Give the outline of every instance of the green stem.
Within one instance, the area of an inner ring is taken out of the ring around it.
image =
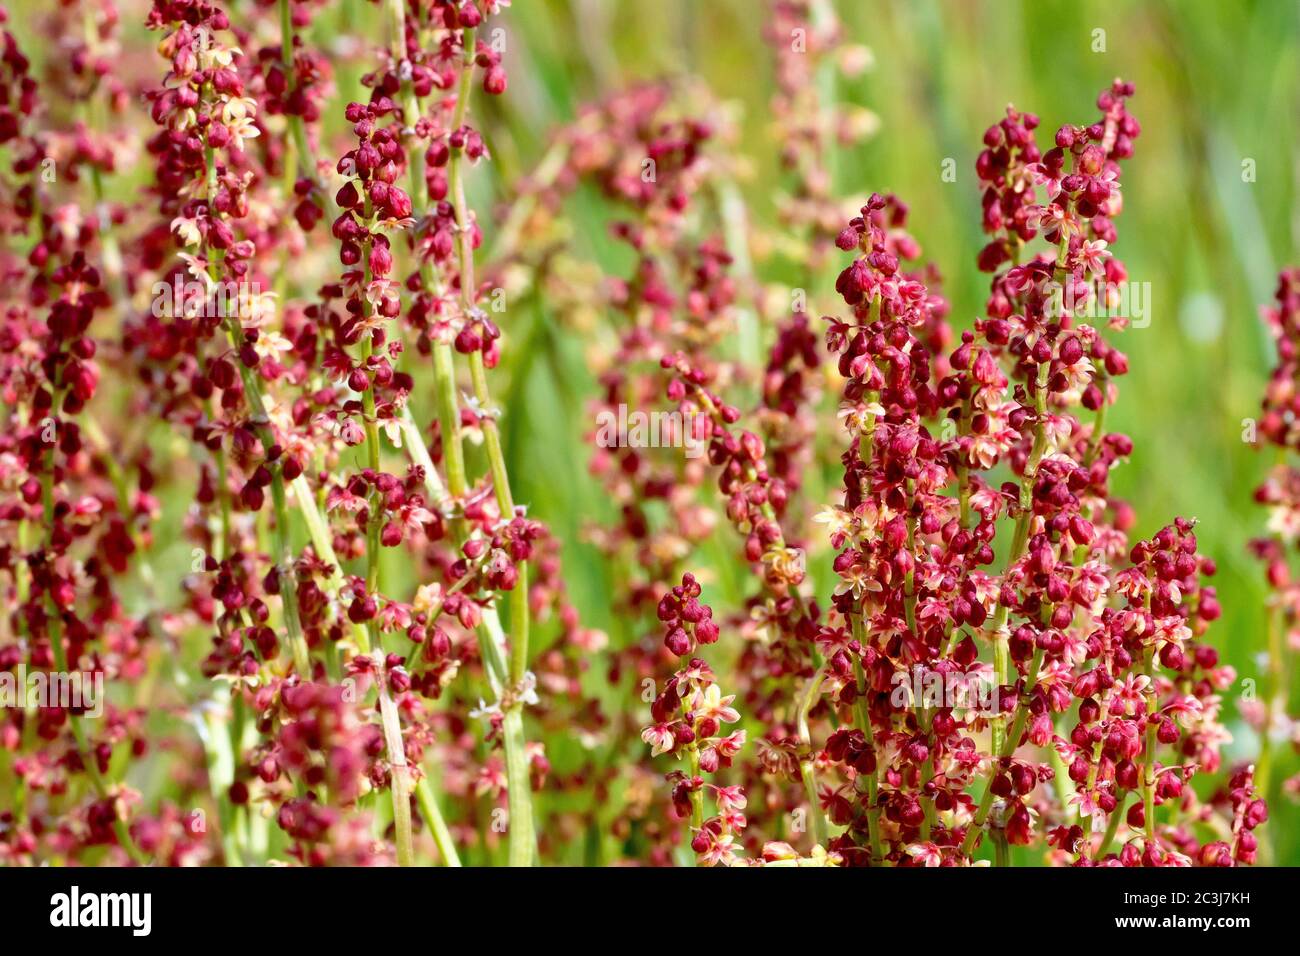
[[[1147,716],[1148,720],[1145,734],[1142,772],[1142,788],[1144,808],[1144,828],[1149,847],[1155,845],[1155,815],[1154,811],[1155,771],[1155,759],[1157,723],[1155,719],[1156,700],[1153,684],[1148,684],[1147,699]],[[1153,679],[1154,647],[1147,647],[1144,654],[1144,669],[1148,679]]]
[[[1097,383],[1102,393],[1102,401],[1095,414],[1093,431],[1089,439],[1083,464],[1085,469],[1090,467],[1095,460],[1104,436],[1106,417],[1108,404],[1106,395],[1107,389],[1105,377],[1099,374]]]
[[[272,476],[271,488],[275,522],[276,556],[276,568],[285,625],[295,665],[304,679],[310,679],[312,673],[308,648],[299,624],[296,591],[296,579],[293,567],[294,556],[289,530],[289,521],[281,459],[274,462],[266,462]],[[252,422],[256,428],[265,454],[269,454],[276,443],[256,372],[236,357]],[[225,320],[227,334],[232,347],[238,350],[242,344],[243,333],[236,316],[227,316]]]
[[[394,817],[397,859],[399,866],[411,866],[414,862],[410,808],[410,777],[402,739],[398,713],[389,693],[385,674],[381,674],[378,683],[380,711],[390,763],[391,779],[391,793]]]
[[[464,456],[454,366],[454,356],[450,343],[437,342],[434,347],[434,367],[437,408],[448,487],[453,497],[460,499],[467,493],[468,485]]]
[[[509,861],[512,866],[530,866],[535,862],[536,844],[531,798],[531,784],[520,702],[512,693],[526,671],[527,577],[522,566],[512,607],[512,629],[525,635],[525,643],[514,642],[512,661],[519,678],[513,682],[505,651],[506,641],[495,606],[485,607],[477,635],[487,681],[503,712],[502,735],[506,761],[509,820]],[[444,489],[409,410],[404,412],[408,448],[412,459],[424,469],[426,487],[435,503],[462,502],[469,489],[463,447],[453,348],[449,342],[435,339],[433,350],[435,395],[447,483]],[[465,123],[474,66],[474,30],[462,31],[464,55],[461,64],[457,100],[450,128],[457,129]],[[474,287],[472,254],[468,230],[458,229],[458,250],[461,273],[460,301],[463,313],[469,314]],[[413,209],[420,220],[426,215],[429,203],[420,150],[411,150],[410,179]],[[405,58],[405,14],[399,0],[388,0],[391,53],[396,64]],[[468,217],[461,172],[462,151],[456,150],[450,159],[449,180],[454,186],[454,208],[458,225],[464,228]],[[493,434],[497,452],[492,464],[497,497],[506,494],[503,518],[514,515],[507,482],[497,476],[505,474],[498,434]],[[403,106],[408,126],[413,127],[422,111],[421,103],[406,83]],[[422,262],[418,267],[425,287],[436,292],[441,284],[430,263]],[[463,518],[452,515],[453,538],[462,546],[469,535]],[[487,397],[485,378],[482,394]]]
[[[924,814],[924,818],[921,829],[921,839],[928,841],[931,836],[932,830],[937,821],[937,816],[934,797],[926,798],[924,794],[925,785],[934,777],[934,759],[932,755],[928,755],[920,772],[919,783],[922,794],[922,806]]]
[[[272,475],[272,495],[275,512],[275,534],[277,546],[276,568],[285,625],[295,665],[305,680],[311,677],[309,652],[299,624],[293,559],[284,489],[282,460],[266,463]],[[237,355],[236,364],[240,373],[252,421],[258,432],[264,454],[269,455],[276,443],[256,372],[247,367]],[[218,176],[215,148],[209,143],[205,143],[206,196],[210,214],[216,216],[215,202]],[[224,323],[231,346],[238,352],[243,343],[243,330],[237,314],[224,316]],[[221,251],[208,248],[208,274],[213,281],[220,281]],[[205,92],[210,89],[210,84],[205,84]]]
[[[692,806],[692,829],[697,831],[702,828],[704,820],[703,792],[702,788],[693,789],[691,794]],[[690,744],[687,749],[690,767],[693,781],[700,777],[700,763],[698,747],[694,744]]]
[[[224,447],[220,446],[213,452],[217,473],[217,485],[216,492],[220,510],[220,538],[218,542],[219,550],[217,560],[227,560],[233,552],[232,543],[232,513],[229,488],[228,469]]]
[[[994,849],[994,866],[999,867],[1005,867],[1010,865],[1010,858],[1009,847],[1005,832],[1001,829],[994,829],[991,833],[991,837]]]
[[[879,773],[878,768],[867,774],[859,774],[856,783],[860,787],[864,776],[866,789],[868,836],[873,865],[880,865],[885,862],[880,830],[880,809],[878,805]],[[856,686],[856,694],[853,710],[855,727],[864,735],[867,744],[875,755],[876,750],[870,717],[866,703],[867,688],[865,674],[859,658],[855,657],[853,663]],[[852,627],[855,638],[865,645],[865,628],[861,612],[852,615]]]
[[[419,465],[424,473],[425,486],[430,496],[430,503],[437,506],[443,505],[447,498],[447,491],[430,456],[419,427],[409,407],[403,405],[400,423],[403,430],[407,451],[414,464]]]
[[[966,461],[965,454],[959,450],[956,471],[958,487],[959,509],[959,527],[964,530],[968,527],[970,518],[969,467]],[[962,410],[958,424],[958,436],[964,435],[968,429],[970,408],[970,402],[963,402]]]
[[[1107,854],[1116,834],[1121,819],[1124,815],[1123,807],[1125,794],[1120,794],[1115,808],[1112,812],[1106,830],[1098,847],[1093,856],[1094,860],[1104,859]]]
[[[522,702],[511,692],[504,717],[508,795],[510,806],[509,859],[512,866],[532,865],[536,851],[527,756],[524,751]],[[448,179],[457,228],[457,244],[459,271],[459,294],[462,316],[467,318],[473,313],[476,288],[469,211],[466,200],[463,174],[464,150],[456,149],[449,158]],[[509,678],[513,690],[523,681],[527,669],[529,616],[527,566],[521,561],[516,586],[511,599],[511,628],[512,632]],[[496,422],[490,415],[484,418],[483,428],[501,519],[507,521],[514,517],[514,506]],[[472,85],[476,30],[462,30],[462,60],[455,107],[450,129],[456,130],[465,124]],[[484,411],[492,406],[480,351],[470,356],[470,366],[477,400]]]
[[[536,839],[531,798],[531,783],[522,718],[521,705],[517,702],[505,711],[502,725],[507,766],[509,822],[509,838],[508,861],[511,867],[526,867],[534,865],[536,854]]]
[[[304,475],[299,475],[290,483],[294,499],[307,527],[314,551],[321,560],[332,567],[326,580],[328,596],[337,601],[339,595],[345,584],[341,565],[332,545],[331,536],[327,525],[320,512]],[[365,626],[352,624],[353,638],[360,653],[368,654],[370,650],[369,636]]]
[[[703,787],[691,789],[692,815],[691,829],[697,832],[703,827],[705,817]],[[690,771],[692,784],[701,777],[701,767],[699,750],[697,742],[693,740],[685,748]],[[683,698],[681,708],[682,716],[689,719],[691,706],[688,698]]]
[[[298,174],[317,184],[318,166],[306,130],[302,116],[295,114],[286,114],[286,120],[296,156]],[[279,0],[281,39],[281,62],[285,77],[286,93],[293,91],[295,78],[294,57],[294,35],[290,0]],[[322,187],[329,216],[331,221],[337,218],[340,212],[330,190]]]
[[[998,688],[1006,686],[1009,676],[1009,650],[1005,608],[1000,608],[994,624],[994,659],[995,683]],[[1000,711],[993,718],[991,726],[991,749],[995,754],[1001,751],[1005,739],[1004,716]]]
[[[438,805],[432,784],[427,776],[422,777],[416,787],[416,795],[424,820],[429,827],[445,866],[461,868],[462,864],[449,829]]]
[[[470,356],[470,367],[476,398],[484,415],[482,425],[496,497],[502,520],[507,521],[514,517],[515,509],[497,423],[490,408],[491,397],[489,391],[481,352],[475,351]],[[528,602],[528,562],[520,561],[518,565],[518,579],[510,599],[511,635],[510,681],[516,684],[522,681],[527,671],[530,621]]]
[[[1023,556],[1027,546],[1032,516],[1032,495],[1038,469],[1046,449],[1046,402],[1050,363],[1042,363],[1038,366],[1035,384],[1034,399],[1037,418],[1033,443],[1019,486],[1018,504],[1020,509],[1015,526],[1011,550],[1005,568],[1004,577]],[[1001,604],[993,621],[995,679],[999,687],[1005,686],[1009,678],[1008,645],[1009,636],[1007,626],[1010,608]],[[992,749],[995,754],[1001,752],[1005,738],[1003,731],[1005,718],[999,713],[992,722]]]
[[[1267,642],[1268,653],[1267,664],[1267,687],[1264,696],[1264,710],[1260,733],[1259,755],[1256,766],[1255,780],[1258,792],[1268,800],[1273,761],[1273,726],[1277,715],[1284,712],[1286,702],[1285,679],[1285,667],[1282,648],[1283,612],[1280,605],[1275,604],[1269,608]]]
[[[800,771],[811,814],[814,843],[825,847],[828,841],[828,825],[820,804],[816,778],[815,761],[810,751],[800,761]],[[818,669],[810,680],[799,702],[797,718],[798,733],[805,749],[811,750],[811,737],[808,720],[809,713],[818,699],[820,689],[826,677],[825,667]]]
[[[373,597],[381,592],[380,571],[381,530],[383,522],[383,496],[376,486],[370,491],[367,527],[366,572],[366,592]],[[363,413],[369,468],[377,474],[380,470],[380,448],[373,383],[362,394]],[[367,363],[372,354],[372,334],[367,330],[362,339],[362,352],[363,364]],[[377,620],[373,618],[368,624],[371,645],[377,648],[382,647]]]
[[[963,855],[970,858],[980,834],[983,830],[992,807],[993,798],[992,781],[997,772],[1001,759],[1010,758],[1017,747],[1029,714],[1028,702],[1032,691],[1036,685],[1044,654],[1043,648],[1036,646],[1026,675],[1024,692],[1018,702],[1011,730],[1004,741],[1002,749],[990,755],[989,779],[974,818],[968,829],[962,848]]]

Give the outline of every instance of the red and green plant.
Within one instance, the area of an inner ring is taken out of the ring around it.
[[[871,117],[840,108],[835,82],[864,64],[827,2],[776,0],[766,33],[776,58],[772,109],[787,189],[778,199],[780,242],[752,226],[733,115],[688,79],[611,91],[553,135],[540,164],[510,184],[500,216],[472,203],[470,180],[494,158],[493,101],[509,99],[508,4],[497,0],[385,0],[350,4],[381,26],[329,51],[310,47],[323,3],[154,0],[144,20],[120,17],[112,0],[69,0],[42,27],[72,41],[38,70],[6,27],[1,61],[0,668],[107,688],[101,714],[85,702],[20,703],[0,713],[0,861],[242,865],[553,863],[581,844],[584,863],[929,866],[1021,862],[1081,866],[1252,864],[1266,810],[1256,793],[1256,768],[1225,765],[1222,699],[1236,672],[1219,657],[1211,626],[1221,615],[1192,521],[1181,518],[1139,541],[1132,509],[1111,491],[1112,470],[1144,452],[1106,424],[1129,360],[1117,345],[1127,270],[1116,255],[1121,173],[1141,132],[1119,80],[1102,91],[1093,116],[1058,127],[1044,149],[1037,117],[1012,108],[987,130],[977,161],[988,299],[970,328],[954,329],[938,272],[910,232],[901,198],[875,191],[854,206],[833,195],[829,167],[841,147],[874,131]],[[545,479],[545,464],[510,457],[511,417],[523,414],[534,344],[503,303],[532,298],[555,333],[588,350],[591,414],[575,423],[601,503],[572,514],[532,513],[515,492]],[[1290,446],[1297,278],[1286,275],[1273,313],[1283,366],[1273,377],[1263,434]],[[578,525],[608,578],[606,631],[583,622],[555,527]],[[571,206],[597,196],[608,211],[612,266],[580,261],[566,226]],[[1278,593],[1270,700],[1281,699],[1284,634],[1295,629],[1282,541],[1257,545]],[[1286,534],[1296,480],[1279,472],[1259,499],[1275,507],[1274,531]],[[125,38],[153,30],[149,68],[124,61]],[[785,258],[786,287],[756,264],[763,254]],[[657,415],[653,437],[607,423]],[[742,599],[729,606],[714,592],[723,567]],[[1260,754],[1258,791],[1268,793],[1271,744]],[[184,501],[178,528],[164,527],[165,501]],[[108,188],[138,167],[135,192]]]

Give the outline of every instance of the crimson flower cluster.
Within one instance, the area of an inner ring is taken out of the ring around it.
[[[724,735],[725,725],[737,723],[741,717],[732,704],[734,696],[724,696],[708,663],[692,656],[666,683],[651,705],[653,724],[642,732],[642,739],[651,745],[653,754],[670,753],[687,761],[687,771],[674,771],[667,776],[673,785],[672,802],[679,817],[692,817],[691,847],[704,865],[731,865],[737,862],[738,839],[747,822],[743,812],[747,801],[742,787],[709,785],[700,774],[712,774],[727,766],[746,741],[743,729]],[[720,635],[710,607],[699,601],[703,589],[689,572],[662,599],[657,612],[666,629],[665,644],[674,656],[684,659],[695,651],[698,644],[714,644]],[[705,791],[712,792],[718,814],[705,818]]]
[[[1176,865],[1224,862],[1222,847],[1195,828],[1213,813],[1258,823],[1264,812],[1247,771],[1204,807],[1187,784],[1195,772],[1215,773],[1226,736],[1219,719],[1221,696],[1235,678],[1204,637],[1221,612],[1212,584],[1214,562],[1198,553],[1191,521],[1179,519],[1148,541],[1129,542],[1133,511],[1109,491],[1109,472],[1135,450],[1126,436],[1105,431],[1105,414],[1128,360],[1089,319],[1100,313],[1114,331],[1127,323],[1115,310],[1127,272],[1111,251],[1120,204],[1120,162],[1130,157],[1141,128],[1126,107],[1133,85],[1118,81],[1098,97],[1099,120],[1060,128],[1045,153],[1036,144],[1037,117],[1012,110],[988,131],[976,169],[984,188],[984,227],[991,237],[977,264],[992,275],[987,314],[955,344],[933,270],[915,267],[921,248],[906,231],[907,209],[896,197],[874,195],[835,240],[853,258],[834,283],[852,318],[827,318],[826,344],[842,377],[840,419],[848,435],[841,501],[817,517],[828,527],[837,584],[825,613],[803,593],[802,552],[786,546],[787,489],[769,478],[763,441],[737,428],[742,416],[713,386],[721,367],[698,346],[664,355],[668,400],[710,422],[710,463],[768,597],[766,653],[744,655],[742,669],[764,663],[766,681],[788,674],[784,697],[798,718],[783,726],[774,706],[759,773],[801,780],[823,818],[811,828],[818,844],[851,864],[969,865],[986,844],[1000,863],[1011,845],[1043,845],[1054,862],[1077,865]],[[833,714],[837,727],[818,751],[808,722]],[[1231,860],[1253,862],[1255,840],[1243,823]],[[656,705],[655,747],[669,746],[664,708]],[[689,653],[689,634],[669,631],[669,649]],[[978,702],[957,691],[982,688]]]

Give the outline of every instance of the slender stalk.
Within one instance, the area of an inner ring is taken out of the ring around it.
[[[966,461],[964,453],[959,451],[956,475],[958,487],[959,509],[959,526],[962,530],[969,526],[970,516],[969,467]],[[963,403],[961,414],[958,425],[958,435],[964,435],[969,427],[970,407],[970,401]]]
[[[392,804],[393,808],[397,861],[399,866],[411,866],[414,862],[410,808],[411,783],[401,733],[399,716],[388,689],[385,676],[381,675],[378,689],[381,718],[390,762]]]
[[[1148,685],[1146,696],[1147,722],[1145,734],[1142,768],[1142,792],[1144,808],[1144,828],[1148,846],[1153,846],[1155,841],[1155,815],[1154,795],[1156,778],[1155,771],[1156,730],[1155,711],[1156,703],[1153,683]],[[1153,671],[1154,647],[1146,647],[1144,654],[1144,669],[1148,679],[1152,679]]]
[[[993,753],[990,758],[989,779],[974,818],[968,828],[962,847],[962,854],[970,858],[980,834],[983,830],[992,807],[993,798],[992,781],[1001,759],[1009,758],[1017,747],[1029,714],[1028,701],[1032,691],[1036,685],[1044,654],[1042,647],[1035,647],[1025,681],[1025,687],[1017,706],[1011,730],[1005,739],[1001,750]]]
[[[878,805],[879,773],[878,768],[867,775],[859,774],[857,784],[860,788],[864,775],[866,780],[868,836],[873,866],[885,862],[880,832],[880,809]],[[859,658],[855,658],[853,664],[857,692],[853,709],[855,727],[862,732],[873,753],[877,754],[870,717],[866,704],[866,694],[867,688],[865,674]],[[861,643],[865,643],[865,626],[862,613],[852,615],[852,625],[854,636]]]
[[[1032,492],[1038,469],[1046,449],[1047,438],[1045,424],[1048,377],[1050,369],[1049,363],[1041,363],[1037,370],[1034,398],[1037,417],[1033,444],[1019,486],[1019,513],[1015,527],[1011,550],[1006,565],[1007,572],[1023,557],[1027,545],[1032,514]],[[1009,677],[1008,630],[1009,606],[999,606],[993,622],[995,679],[999,687],[1005,686]],[[994,753],[1000,753],[1005,737],[1003,731],[1005,718],[999,713],[992,722],[992,749]]]
[[[483,416],[481,423],[496,497],[503,520],[511,520],[515,508],[500,438],[499,428],[494,415],[481,351],[475,350],[469,357],[472,385]],[[459,271],[459,297],[462,316],[467,318],[474,314],[476,286],[469,210],[465,195],[462,150],[454,150],[449,160],[449,183],[457,227],[457,247]],[[527,664],[528,649],[527,566],[523,561],[519,566],[519,579],[512,602],[512,629],[511,680],[521,681]],[[464,30],[463,43],[466,61],[461,73],[456,107],[452,125],[454,130],[464,124],[471,84],[475,30]],[[516,613],[516,605],[522,605],[522,614]]]
[[[309,653],[298,619],[296,577],[293,568],[294,555],[289,532],[289,518],[281,460],[267,463],[272,476],[271,488],[275,522],[276,568],[285,625],[295,666],[304,678],[311,678],[311,669]],[[236,359],[253,421],[265,452],[269,453],[276,444],[260,385],[255,372]],[[242,343],[242,330],[236,317],[228,316],[225,320],[227,334],[232,346],[238,349]]]
[[[1120,821],[1124,814],[1123,807],[1125,794],[1121,794],[1111,815],[1105,832],[1099,845],[1093,856],[1093,860],[1103,859],[1107,854],[1117,832]]]
[[[1283,613],[1280,605],[1274,604],[1269,608],[1268,617],[1267,648],[1267,688],[1264,698],[1264,708],[1260,734],[1259,755],[1256,764],[1255,782],[1259,793],[1269,799],[1274,747],[1273,728],[1278,716],[1285,712],[1286,696],[1285,666],[1282,647]]]
[[[95,754],[89,746],[82,715],[70,714],[69,718],[79,758],[89,773],[95,790],[100,799],[111,799],[107,785],[100,772]],[[61,611],[51,593],[47,593],[48,619],[48,635],[56,670],[65,674],[70,673],[66,652],[63,646],[63,632]],[[51,460],[41,479],[42,491],[43,517],[49,533],[46,550],[51,555],[54,520],[53,479],[53,452],[51,452]],[[147,860],[132,839],[125,823],[114,811],[114,831],[120,845],[136,863],[143,864]]]
[[[1093,464],[1100,449],[1101,443],[1105,433],[1105,427],[1108,402],[1106,398],[1107,387],[1104,375],[1098,374],[1098,385],[1102,392],[1102,400],[1095,414],[1093,430],[1089,440],[1083,464],[1086,469]]]
[[[501,444],[498,426],[490,410],[489,404],[491,400],[483,363],[482,353],[476,351],[470,355],[470,367],[476,398],[486,415],[483,421],[486,448],[493,479],[495,495],[504,521],[514,516],[515,507]],[[511,634],[510,681],[515,684],[522,682],[527,671],[529,638],[528,575],[527,561],[518,563],[518,580],[510,598]]]
[[[307,527],[314,551],[321,560],[332,567],[326,580],[327,596],[336,601],[345,584],[340,562],[333,548],[329,528],[320,513],[305,477],[301,474],[290,483],[294,499]],[[369,634],[364,626],[353,623],[351,627],[354,641],[360,653],[368,654],[370,650]]]
[[[703,826],[705,817],[704,812],[704,800],[703,787],[692,789],[691,794],[692,815],[691,822],[691,828],[693,832],[698,832]],[[699,779],[701,774],[701,767],[698,743],[694,739],[685,747],[692,783]],[[685,716],[690,714],[689,698],[682,700],[682,713]]]
[[[536,853],[529,768],[521,711],[522,704],[512,692],[527,670],[527,574],[522,565],[515,598],[512,602],[512,629],[524,635],[524,644],[516,640],[511,651],[518,679],[513,681],[506,657],[507,642],[495,607],[485,607],[477,634],[488,684],[503,711],[502,734],[506,760],[509,815],[509,861],[512,866],[532,866]],[[462,502],[469,488],[463,448],[453,349],[449,342],[436,340],[433,347],[435,394],[447,484],[444,490],[409,410],[404,413],[409,454],[424,469],[426,485],[434,501],[444,504],[449,490],[452,502]],[[453,183],[458,230],[458,255],[461,273],[460,302],[463,314],[470,314],[474,289],[472,252],[466,223],[468,219],[461,172],[462,151],[455,150],[449,162],[449,182]],[[462,30],[463,51],[451,129],[459,129],[465,121],[472,82],[475,30]],[[395,65],[406,59],[405,12],[401,0],[387,0],[391,53]],[[429,203],[420,150],[413,149],[409,161],[412,204],[418,220],[426,215]],[[514,514],[508,481],[500,449],[499,434],[493,434],[497,453],[491,462],[496,493],[506,518]],[[423,108],[408,82],[403,89],[403,107],[408,128],[412,129]],[[418,269],[426,289],[437,290],[442,286],[431,264],[421,262]],[[463,545],[468,533],[463,518],[452,515],[453,538]],[[484,377],[481,404],[491,404]]]
[[[454,369],[454,354],[449,343],[439,342],[434,345],[434,367],[437,409],[448,485],[453,496],[459,499],[469,490],[465,465]]]
[[[294,571],[281,460],[267,463],[272,476],[272,498],[275,511],[276,567],[285,624],[292,655],[298,671],[307,679],[311,676],[309,652],[298,621],[296,584]],[[245,399],[249,406],[252,422],[256,428],[265,454],[269,455],[277,445],[257,375],[237,357],[236,362],[244,387]],[[205,145],[206,196],[211,216],[216,216],[217,168],[215,149],[210,143]],[[243,343],[243,330],[237,314],[224,316],[223,321],[231,347],[238,351]],[[221,252],[209,248],[208,275],[214,281],[220,281]]]
[[[818,845],[825,846],[828,840],[828,828],[826,819],[821,807],[816,781],[815,764],[811,750],[811,737],[808,720],[810,711],[817,701],[820,689],[826,677],[825,667],[820,667],[809,681],[799,702],[797,718],[798,733],[803,746],[810,751],[800,761],[800,772],[809,804],[814,842]]]
[[[449,829],[438,805],[432,785],[427,775],[422,777],[416,786],[416,795],[424,820],[429,827],[446,867],[461,867],[462,865]]]
[[[402,407],[400,424],[403,430],[405,446],[410,459],[423,470],[425,486],[430,495],[431,504],[441,505],[446,501],[447,491],[429,454],[418,425],[408,405]]]
[[[296,163],[298,174],[318,184],[318,165],[307,134],[305,123],[300,115],[287,113],[285,117],[296,156]],[[294,35],[292,19],[291,0],[279,0],[281,39],[281,61],[286,83],[286,93],[293,91],[295,78],[294,59]],[[322,186],[321,190],[331,222],[340,214],[331,190]]]
[[[451,493],[456,498],[462,497],[468,489],[455,382],[454,353],[450,342],[437,339],[433,346],[436,406],[441,435],[443,455]],[[427,215],[429,200],[422,152],[416,148],[409,150],[409,172],[413,211],[422,219]],[[389,0],[389,13],[392,26],[392,55],[397,63],[404,57],[404,16],[401,0]],[[411,130],[423,111],[420,99],[415,95],[412,85],[408,81],[404,86],[404,119]],[[418,266],[422,281],[427,289],[440,290],[441,284],[431,264],[421,261]],[[430,463],[426,473],[435,473]]]
[[[933,829],[937,822],[937,815],[934,797],[924,797],[924,786],[934,777],[934,756],[929,755],[923,764],[918,781],[922,792],[922,805],[924,816],[921,829],[921,840],[929,840]]]
[[[407,866],[414,864],[410,812],[411,780],[401,738],[400,719],[382,678],[379,687],[380,711],[392,773],[392,796],[398,865]],[[287,625],[299,670],[310,675],[306,644],[302,637],[296,615],[296,590],[294,586],[283,481],[280,467],[274,467],[272,488],[281,557],[279,571]],[[303,513],[317,554],[333,566],[329,582],[336,598],[343,585],[342,570],[329,539],[328,528],[318,512],[305,480],[295,479],[295,499]],[[373,594],[379,590],[379,496],[372,492],[370,519],[367,531],[367,591]],[[363,392],[363,410],[370,468],[378,472],[380,453],[373,387]],[[280,0],[281,54],[288,84],[293,82],[293,38],[290,0]],[[299,168],[315,179],[314,162],[301,117],[287,117],[298,155]],[[241,365],[241,373],[258,422],[266,422],[266,413],[254,378]],[[362,654],[380,644],[377,626],[373,621],[369,629],[354,625],[354,638]],[[373,345],[369,331],[362,338],[363,359],[369,359]],[[209,177],[216,171],[210,162]],[[232,328],[232,342],[238,343]]]
[[[1076,792],[1073,782],[1068,775],[1068,767],[1055,748],[1048,748],[1048,758],[1054,771],[1053,784],[1058,804],[1063,808],[1069,805],[1072,798]],[[1054,720],[1053,725],[1053,733],[1056,733],[1056,725]]]
[[[516,867],[534,866],[536,859],[536,845],[531,798],[531,783],[521,711],[517,707],[506,711],[503,722],[508,784],[514,780],[514,785],[509,785],[508,798],[510,836],[508,857],[509,865]]]
[[[369,497],[369,510],[366,531],[367,537],[366,560],[366,592],[372,596],[381,592],[380,573],[380,558],[383,497],[377,487],[372,487]],[[369,468],[377,474],[380,470],[380,447],[373,384],[362,393],[363,412]],[[382,647],[377,621],[373,618],[368,624],[371,645],[377,648]],[[371,334],[367,330],[362,339],[363,363],[370,359],[372,352]]]
[[[991,834],[994,850],[994,865],[998,867],[1005,867],[1010,865],[1010,860],[1009,845],[1004,831],[1000,829],[994,829]]]
[[[216,479],[217,483],[216,494],[220,510],[220,525],[217,560],[227,560],[232,552],[232,517],[231,498],[229,489],[228,468],[224,447],[219,447],[212,453],[215,460],[217,474]]]
[[[462,500],[468,491],[456,391],[453,353],[449,344],[436,342],[434,350],[435,385],[444,461],[447,471],[447,489],[443,488],[413,421],[407,426],[408,451],[424,469],[426,485],[434,501],[442,503],[448,491],[454,500]],[[507,768],[507,791],[510,825],[510,864],[518,866],[531,866],[535,852],[535,840],[526,744],[521,715],[516,708],[504,713],[502,729]],[[495,606],[484,609],[478,633],[479,645],[490,687],[498,702],[503,701],[509,677],[504,651],[506,643]],[[466,531],[462,520],[453,520],[453,532],[459,542],[464,543]]]
[[[522,700],[515,694],[509,692],[503,722],[506,751],[508,796],[510,806],[509,861],[512,866],[532,865],[536,850],[527,755],[523,747]],[[460,307],[464,318],[473,315],[476,288],[469,211],[465,195],[463,168],[463,150],[453,150],[449,160],[448,179],[457,226]],[[516,688],[523,680],[527,671],[529,627],[528,578],[526,563],[520,561],[518,579],[511,602],[510,664],[507,679]],[[496,498],[504,521],[513,517],[514,505],[496,421],[490,415],[484,418],[483,427]],[[451,129],[455,130],[464,125],[472,86],[476,30],[465,28],[462,32],[463,56]],[[480,351],[470,356],[470,367],[477,401],[485,411],[492,406]]]

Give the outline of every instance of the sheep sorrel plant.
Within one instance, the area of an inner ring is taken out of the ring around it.
[[[0,863],[43,866],[1232,866],[1280,851],[1255,835],[1282,794],[1288,663],[1298,606],[1287,565],[1300,479],[1284,465],[1256,493],[1273,510],[1272,537],[1254,543],[1273,587],[1264,700],[1242,705],[1245,735],[1225,701],[1240,670],[1209,634],[1224,611],[1193,518],[1141,525],[1118,466],[1141,471],[1155,454],[1115,428],[1130,297],[1116,232],[1140,131],[1127,81],[1104,87],[1092,113],[1045,136],[1037,116],[1011,108],[970,145],[984,247],[970,250],[977,297],[944,282],[911,230],[965,237],[886,191],[876,134],[911,135],[858,105],[872,60],[851,13],[826,0],[771,0],[760,27],[770,81],[756,105],[687,69],[621,70],[615,37],[635,33],[643,5],[527,5],[498,0],[65,0],[0,11],[0,270],[4,277],[0,377]],[[1298,275],[1286,272],[1269,317],[1279,348],[1260,428],[1273,445],[1295,448]]]
[[[706,419],[729,515],[750,536],[748,552],[784,610],[782,668],[796,678],[802,776],[815,803],[813,833],[825,838],[830,823],[844,830],[816,851],[833,861],[880,865],[969,864],[987,843],[996,863],[1008,862],[1010,846],[1040,846],[1053,863],[1173,865],[1253,861],[1263,802],[1253,800],[1250,770],[1235,775],[1221,808],[1197,799],[1189,784],[1194,772],[1220,768],[1219,695],[1233,677],[1202,638],[1220,611],[1213,587],[1203,584],[1215,565],[1198,553],[1192,522],[1180,518],[1149,540],[1127,543],[1133,515],[1109,493],[1110,469],[1133,450],[1128,437],[1103,430],[1127,358],[1080,318],[1127,278],[1109,249],[1120,204],[1119,163],[1130,157],[1140,128],[1125,106],[1133,85],[1117,81],[1100,95],[1097,123],[1061,126],[1046,153],[1036,144],[1037,117],[1013,110],[987,131],[977,165],[989,243],[979,254],[980,268],[993,274],[986,315],[948,351],[947,306],[907,264],[920,250],[904,229],[907,209],[895,198],[874,195],[836,239],[854,257],[835,282],[852,318],[827,318],[826,343],[843,380],[839,417],[848,434],[841,499],[816,518],[828,526],[837,581],[825,615],[800,593],[781,524],[786,488],[767,470],[762,440],[732,428],[739,414],[709,390],[710,373],[678,351],[662,359],[684,420]],[[699,690],[685,699],[686,721],[667,722],[679,696],[680,672],[654,704],[657,723],[644,734],[657,750],[695,748],[701,722],[715,732],[714,708]],[[692,846],[714,861],[734,828],[701,825],[696,809]],[[1194,831],[1223,808],[1227,840],[1201,840]],[[806,722],[821,711],[831,731],[815,749]],[[672,654],[688,653],[690,638],[674,626],[664,641]],[[688,788],[703,787],[694,752]],[[677,621],[671,602],[660,618]]]

